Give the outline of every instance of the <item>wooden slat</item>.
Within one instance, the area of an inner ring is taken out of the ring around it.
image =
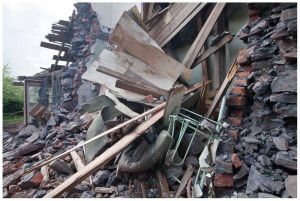
[[[57,24],[64,25],[62,26],[68,27],[70,23],[70,21],[63,20],[59,20]]]
[[[61,56],[53,55],[52,59],[54,60],[65,61],[76,61],[73,59],[71,59],[67,57]]]
[[[186,68],[190,68],[200,51],[203,46],[213,27],[222,11],[225,6],[225,3],[217,3],[212,11],[209,16],[195,40],[184,58],[182,62],[186,67]]]
[[[57,50],[59,51],[61,48],[61,46],[56,44],[45,42],[42,41],[40,44],[40,46],[46,48],[50,49]],[[66,47],[63,47],[62,49],[63,51],[67,51],[70,49]]]
[[[206,59],[212,54],[219,50],[220,48],[224,46],[228,43],[233,39],[233,36],[230,34],[225,35],[217,44],[216,44],[212,46],[211,46],[204,51],[204,53],[200,54],[196,60],[193,66],[195,66],[202,62],[202,61]]]
[[[179,187],[176,193],[175,198],[179,198],[179,197],[187,184],[188,181],[192,175],[194,170],[194,168],[190,163],[182,179]]]
[[[174,30],[174,28],[178,26],[199,4],[200,3],[189,3],[187,4],[183,4],[182,8],[175,13],[171,16],[169,18],[171,19],[168,19],[166,26],[162,27],[160,27],[159,31],[157,31],[156,35],[150,34],[158,43],[160,43],[159,38],[163,37],[164,34],[166,38],[170,32],[170,31]],[[162,40],[161,38],[160,40]]]
[[[170,23],[172,18],[178,14],[179,12],[183,10],[187,7],[188,7],[188,3],[175,3],[170,7],[169,11],[165,13],[162,17],[157,23],[152,26],[154,27],[150,27],[149,31],[149,35],[153,38],[155,38],[162,30],[165,27]]]
[[[163,31],[157,38],[156,40],[159,44],[162,47],[170,41],[185,25],[189,22],[205,7],[207,3],[202,3],[196,7],[193,11],[187,13],[190,14],[181,20],[175,19],[163,30]]]
[[[149,74],[153,72],[159,72],[159,74],[165,76],[169,80],[177,80],[185,67],[180,63],[167,54],[164,53],[156,42],[151,39],[149,35],[140,27],[137,24],[125,11],[122,16],[112,34],[111,39],[121,50],[143,62],[149,65]],[[160,86],[164,89],[166,87]]]
[[[162,95],[146,89],[146,88],[134,84],[130,84],[130,83],[119,80],[117,80],[115,85],[118,89],[119,88],[129,91],[133,92],[147,96],[148,95],[152,95],[154,97],[158,98],[162,96]]]
[[[214,53],[215,63],[215,88],[217,88],[218,89],[222,83],[225,77],[226,71],[226,57],[225,48],[223,45],[218,51]],[[216,33],[218,34],[222,34],[226,29],[226,22],[224,12],[222,12],[219,17],[218,21],[216,24]]]
[[[67,27],[59,25],[53,24],[51,28],[55,30],[66,31],[67,29]]]
[[[73,188],[74,187],[90,175],[98,170],[103,164],[111,159],[120,152],[132,142],[144,133],[145,129],[146,130],[155,123],[163,116],[164,110],[161,110],[155,114],[147,120],[140,125],[129,134],[128,134],[109,148],[103,153],[87,165],[86,164],[85,168],[79,171],[70,177],[68,179],[44,196],[45,198],[49,198],[58,197],[64,193],[65,192]]]
[[[201,68],[202,66],[202,81],[206,81],[205,82],[209,80],[208,69],[208,64],[206,60],[205,59],[202,63]],[[201,12],[199,16],[198,14],[197,23],[197,27],[199,32],[200,32],[202,28],[204,23],[202,22],[204,21]],[[201,54],[206,51],[205,50],[206,41],[200,51]]]
[[[224,80],[220,88],[215,97],[211,106],[206,114],[206,117],[208,117],[208,119],[218,105],[220,101],[230,84],[234,77],[236,73],[238,68],[238,63],[237,65],[236,60],[235,58],[234,62],[231,67],[227,74],[227,75]]]

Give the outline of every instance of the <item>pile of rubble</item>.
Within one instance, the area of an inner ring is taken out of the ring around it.
[[[220,151],[215,167],[220,174],[215,180],[214,187],[220,187],[220,196],[247,197],[271,198],[276,197],[297,197],[297,89],[297,58],[296,54],[297,32],[297,9],[296,4],[275,4],[272,8],[269,4],[262,7],[258,4],[249,4],[249,22],[240,32],[238,37],[246,43],[247,47],[240,51],[237,61],[241,67],[238,76],[230,93],[228,101],[228,121],[233,127],[223,137],[222,147],[227,147]],[[225,191],[223,187],[231,187]]]
[[[297,173],[296,100],[296,36],[296,4],[249,4],[249,23],[242,28],[237,36],[248,45],[237,56],[218,91],[209,91],[211,80],[203,73],[202,81],[193,85],[187,84],[191,80],[192,67],[205,63],[207,58],[232,40],[233,36],[228,31],[221,34],[212,31],[226,4],[222,3],[196,3],[190,4],[144,3],[141,15],[136,7],[124,12],[113,31],[101,25],[91,3],[78,3],[74,5],[78,11],[70,19],[67,30],[70,38],[64,39],[72,45],[63,57],[73,62],[59,70],[63,73],[53,80],[56,75],[52,74],[52,88],[61,88],[54,92],[56,100],[50,107],[48,101],[49,78],[45,78],[40,91],[39,103],[30,113],[35,120],[17,132],[12,133],[4,132],[3,161],[3,197],[60,197],[77,198],[142,197],[147,198],[164,197],[296,197],[295,187]],[[206,9],[211,12],[206,12],[207,18],[194,41],[188,39],[192,44],[181,62],[164,52],[165,49],[172,50],[172,46],[167,44],[177,38],[185,38],[190,36],[188,22],[196,18],[204,18],[200,15]],[[203,47],[211,31],[216,35],[206,51]],[[87,93],[88,100],[83,100],[82,95]],[[88,86],[94,85],[92,91]],[[172,15],[177,12],[181,15]]]

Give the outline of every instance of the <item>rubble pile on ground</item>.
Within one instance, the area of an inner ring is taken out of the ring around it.
[[[241,51],[237,59],[240,66],[240,71],[245,71],[238,74],[245,74],[244,85],[234,86],[231,92],[231,96],[228,100],[229,112],[235,117],[228,117],[228,121],[233,127],[224,137],[223,145],[230,154],[219,153],[220,162],[214,167],[223,174],[215,179],[215,187],[221,187],[219,196],[244,197],[257,197],[261,198],[270,197],[296,197],[297,159],[297,91],[297,58],[296,54],[297,32],[297,9],[296,4],[280,4],[260,6],[260,4],[249,4],[249,22],[240,32],[238,37],[246,43],[247,47]],[[231,189],[222,189],[229,186]],[[233,83],[242,83],[236,81]]]
[[[219,30],[220,24],[217,20],[220,15],[226,20],[224,9],[234,9],[224,3],[200,3],[186,4],[144,3],[141,15],[136,6],[124,12],[112,31],[100,25],[98,13],[94,12],[90,3],[75,3],[77,12],[68,23],[72,30],[72,37],[67,39],[71,46],[64,56],[74,61],[61,69],[62,96],[56,105],[48,105],[48,97],[39,102],[30,113],[34,121],[18,131],[5,132],[3,136],[3,197],[25,197],[107,198],[120,197],[141,197],[146,198],[189,197],[295,197],[297,172],[296,101],[297,94],[296,81],[296,33],[297,29],[296,4],[248,4],[249,21],[237,35],[247,46],[239,52],[218,91],[210,90],[207,69],[207,58],[222,48],[234,38],[230,32],[220,33],[213,29],[216,23]],[[198,35],[186,40],[192,43],[181,62],[163,51],[163,49],[173,50],[169,42],[180,46],[180,42],[173,39],[190,37],[188,22],[192,20],[196,24],[197,17],[197,24],[202,24]],[[191,80],[193,69],[202,62],[202,81],[195,84],[186,84]],[[204,46],[211,31],[214,38],[209,47]],[[83,100],[81,94],[89,90],[88,100]],[[93,84],[97,89],[84,88]],[[40,90],[47,91],[50,85]],[[206,20],[202,21],[204,15]]]

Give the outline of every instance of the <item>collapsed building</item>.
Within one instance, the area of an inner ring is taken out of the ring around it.
[[[256,198],[297,197],[297,3],[291,3],[142,3],[141,13],[136,6],[123,13],[113,28],[101,24],[100,3],[77,3],[69,20],[61,20],[52,26],[51,33],[46,36],[49,42],[41,42],[41,47],[57,50],[58,54],[53,56],[54,64],[40,73],[30,77],[18,77],[24,82],[25,92],[24,112],[26,125],[19,133],[4,133],[3,156],[3,197],[80,197],[84,198],[133,197],[195,197],[252,197]]]

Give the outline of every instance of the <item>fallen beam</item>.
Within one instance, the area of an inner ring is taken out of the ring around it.
[[[147,96],[148,95],[152,95],[154,97],[158,98],[162,96],[161,94],[154,92],[142,87],[143,86],[134,85],[136,84],[131,84],[127,82],[125,82],[121,80],[117,80],[115,85],[118,89],[119,88],[136,93]]]
[[[164,109],[162,109],[140,125],[132,132],[124,137],[109,148],[103,153],[87,165],[86,164],[85,168],[71,176],[64,182],[58,186],[53,190],[44,196],[46,198],[51,198],[58,197],[64,193],[65,192],[71,189],[81,182],[91,174],[92,174],[97,171],[100,167],[100,166],[111,159],[120,152],[128,145],[140,136],[146,130],[155,123],[162,117],[164,113]]]
[[[217,44],[216,44],[210,47],[206,50],[205,51],[203,54],[199,55],[198,56],[193,66],[195,66],[199,64],[204,60],[208,58],[209,56],[217,51],[228,43],[233,39],[233,36],[230,34],[225,35]]]
[[[217,3],[212,11],[209,16],[202,28],[197,37],[191,46],[189,50],[184,58],[182,62],[185,66],[186,68],[190,68],[200,51],[209,35],[223,9],[225,7],[225,3]]]
[[[219,103],[222,98],[222,97],[226,91],[234,77],[236,73],[238,68],[238,64],[236,63],[236,59],[235,59],[223,82],[214,99],[211,106],[205,116],[209,118],[214,110],[215,110]]]
[[[189,165],[182,179],[179,187],[176,193],[175,198],[179,198],[179,197],[186,186],[193,173],[194,169],[195,168],[191,166],[193,165]]]

